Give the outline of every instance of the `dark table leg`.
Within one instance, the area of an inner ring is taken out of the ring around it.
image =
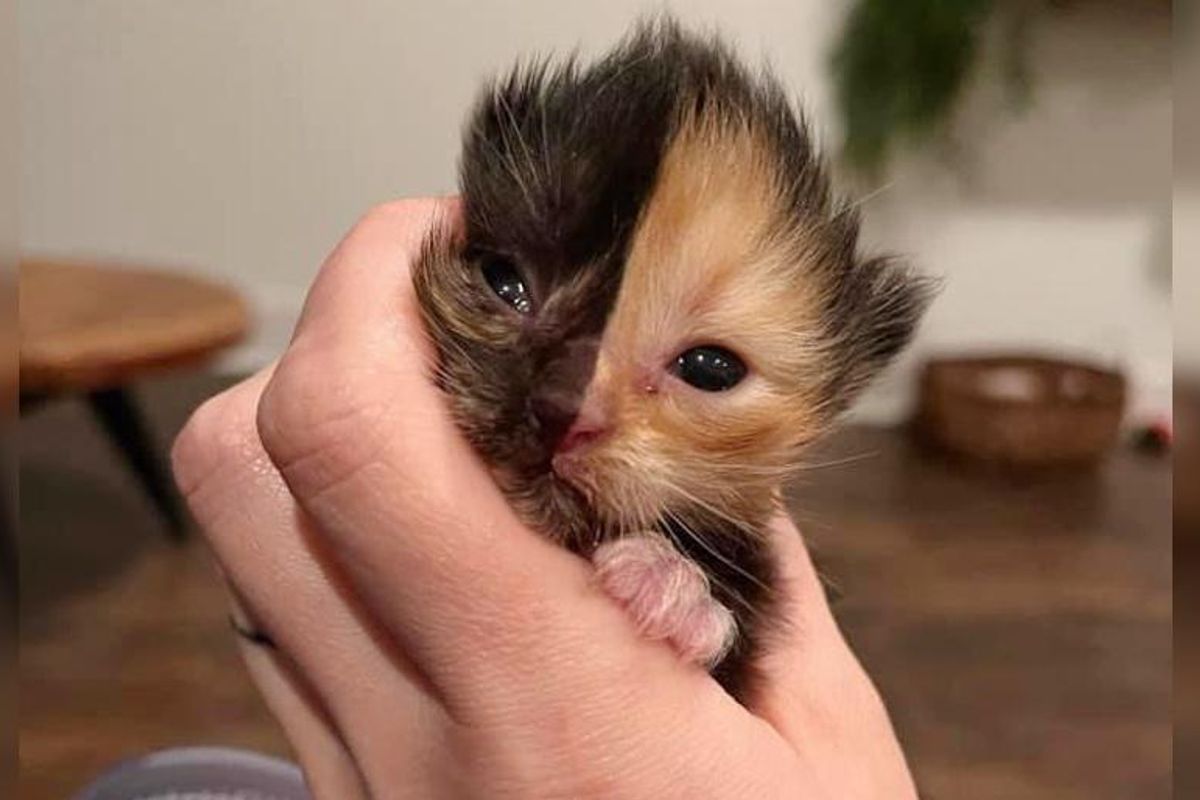
[[[88,400],[96,416],[139,478],[143,488],[155,504],[167,523],[169,537],[178,542],[185,540],[186,527],[185,516],[171,479],[144,420],[131,393],[125,387],[89,392]]]
[[[17,607],[18,595],[18,569],[15,519],[12,513],[13,506],[9,498],[9,473],[6,463],[0,470],[0,523],[0,614],[4,614]],[[0,619],[0,642],[6,634],[5,627],[9,621]],[[0,457],[7,459],[7,453],[0,449]]]

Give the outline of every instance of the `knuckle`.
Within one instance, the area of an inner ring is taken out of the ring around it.
[[[295,422],[291,420],[287,404],[284,400],[288,394],[284,386],[289,379],[292,371],[288,363],[288,355],[284,359],[263,391],[255,412],[255,427],[264,448],[273,461],[277,461],[289,442],[288,429],[295,426]]]
[[[334,362],[324,353],[312,353],[303,347],[294,345],[286,354],[261,396],[256,409],[255,426],[266,451],[277,464],[282,466],[296,457],[297,451],[310,449],[323,440],[326,420],[340,415],[337,407],[340,401],[338,385],[343,382]]]
[[[324,408],[326,401],[318,383],[309,376],[312,371],[297,363],[294,353],[289,351],[259,400],[255,416],[255,427],[264,448],[270,458],[281,470],[298,457],[298,452],[312,447],[310,442],[321,418],[328,413]]]
[[[292,352],[283,361],[263,393],[257,407],[254,424],[258,438],[272,463],[301,494],[312,495],[351,474],[371,460],[378,442],[378,409],[368,401],[368,393],[358,390],[351,374],[338,366],[335,359],[304,357],[304,353]]]

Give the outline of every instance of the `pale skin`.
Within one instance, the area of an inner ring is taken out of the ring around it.
[[[427,375],[430,356],[410,287],[409,263],[434,218],[455,218],[454,200],[408,200],[381,207],[364,216],[324,263],[289,347],[278,363],[209,401],[196,412],[177,441],[173,457],[177,478],[229,584],[240,620],[269,632],[278,650],[243,643],[250,672],[289,737],[317,798],[795,798],[840,800],[916,798],[913,783],[882,701],[834,622],[800,535],[782,515],[771,532],[783,571],[785,630],[765,659],[762,692],[749,710],[731,700],[707,674],[663,643],[642,638],[625,612],[597,587],[591,565],[521,525],[455,426]]]

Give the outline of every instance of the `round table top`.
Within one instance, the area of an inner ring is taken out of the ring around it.
[[[115,265],[30,259],[20,263],[20,382],[22,394],[41,394],[68,391],[88,391],[121,385],[150,371],[199,361],[240,340],[248,330],[248,315],[242,299],[230,289],[193,277],[168,271]]]

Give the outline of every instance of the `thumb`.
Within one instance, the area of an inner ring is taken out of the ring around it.
[[[845,639],[831,611],[819,577],[799,531],[790,519],[781,514],[770,525],[771,544],[777,555],[780,572],[782,634],[764,656],[761,664],[763,683],[751,710],[772,724],[800,754],[818,783],[824,775],[830,787],[839,787],[831,796],[873,798],[916,798],[911,776],[880,695]],[[849,791],[845,781],[853,781],[854,791]]]

